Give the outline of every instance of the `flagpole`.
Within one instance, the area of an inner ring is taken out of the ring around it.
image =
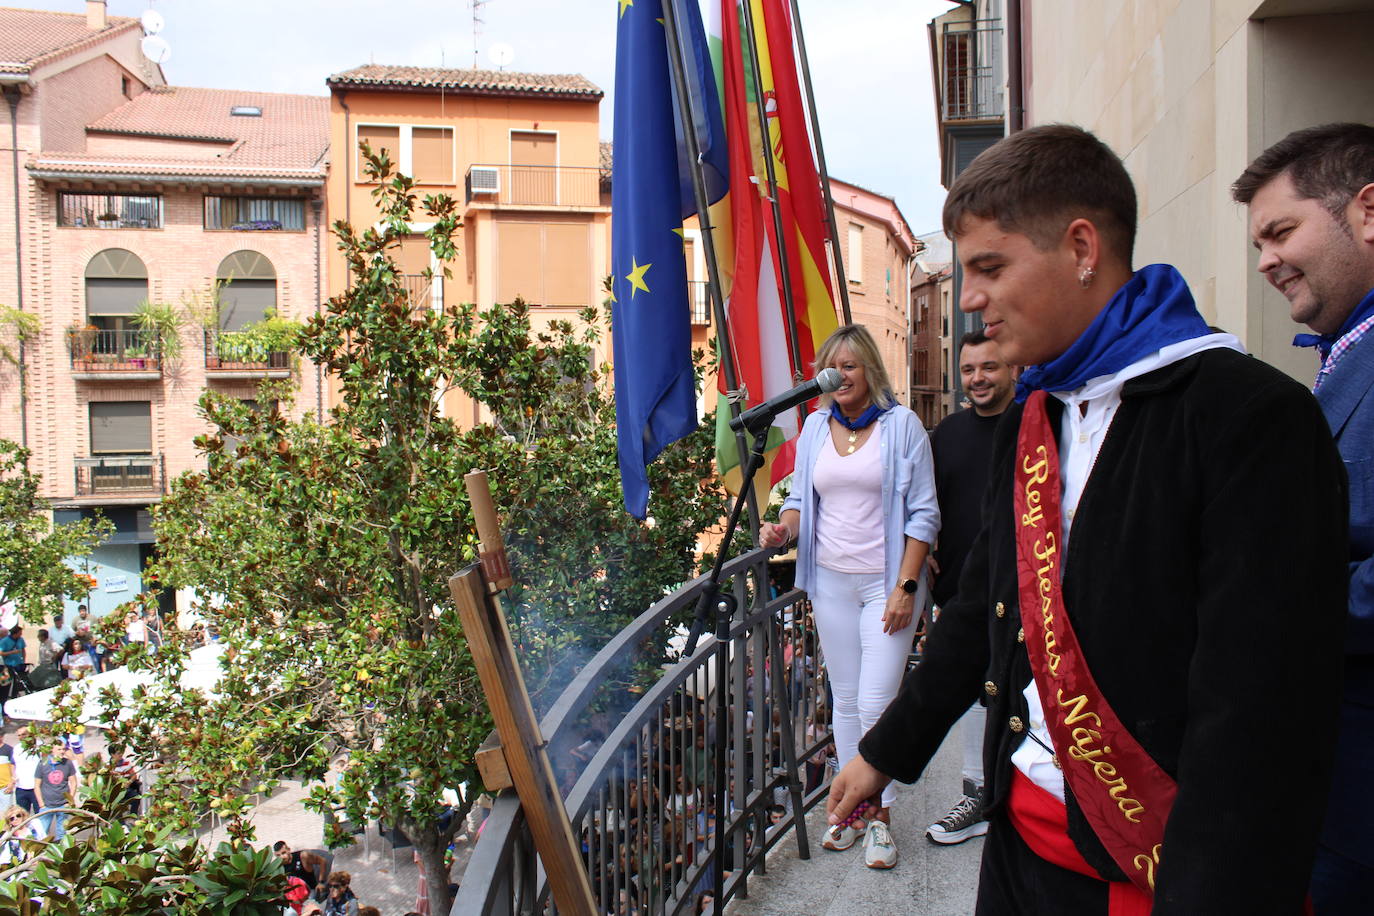
[[[800,19],[798,0],[790,0],[791,15],[807,104],[820,174],[828,221],[831,233],[832,253],[844,324],[852,324],[852,319],[846,278],[828,170],[824,154],[820,128],[811,79],[807,54]]]
[[[762,146],[762,157],[764,161],[775,230],[775,248],[784,301],[783,311],[788,334],[794,385],[805,377],[800,362],[801,354],[796,323],[795,308],[789,265],[784,240],[784,229],[771,144],[771,131],[769,127],[758,52],[758,46],[752,9],[752,0],[740,0],[745,13],[745,29],[750,57],[750,66]],[[802,417],[806,415],[806,404],[801,406]]]
[[[739,383],[734,361],[720,280],[720,273],[704,178],[699,138],[696,133],[697,113],[685,77],[684,51],[680,40],[675,0],[662,0],[663,21],[668,51],[668,59],[690,160],[697,214],[707,272],[707,290],[718,329],[717,337],[719,357],[729,392],[739,392]],[[757,541],[761,519],[760,511],[752,486],[747,484],[748,492],[746,496],[750,530],[753,540]],[[735,434],[741,469],[747,465],[750,451],[743,431]],[[728,395],[726,399],[732,419],[741,413],[739,399]]]

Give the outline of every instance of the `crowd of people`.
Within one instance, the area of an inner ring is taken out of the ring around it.
[[[86,604],[79,604],[72,622],[68,623],[64,614],[55,615],[50,627],[37,629],[37,644],[30,663],[29,645],[22,626],[16,623],[0,639],[0,690],[6,700],[28,691],[49,687],[62,680],[80,680],[118,666],[120,651],[132,644],[146,645],[149,652],[155,652],[162,646],[164,638],[164,620],[154,604],[141,609],[136,605],[125,611],[122,629],[98,625]],[[204,645],[208,640],[204,624],[196,624],[186,634],[195,645]]]

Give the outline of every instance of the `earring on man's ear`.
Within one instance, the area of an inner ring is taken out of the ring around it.
[[[1093,267],[1089,266],[1081,269],[1078,279],[1081,287],[1085,289],[1089,287],[1095,277],[1096,272]]]

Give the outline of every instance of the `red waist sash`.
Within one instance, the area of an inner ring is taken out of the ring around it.
[[[1098,839],[1133,884],[1152,898],[1167,818],[1178,790],[1173,779],[1156,764],[1111,710],[1087,667],[1062,599],[1060,481],[1057,447],[1045,408],[1046,392],[1036,390],[1027,400],[1019,428],[1013,494],[1019,602],[1026,647],[1050,736],[1066,782]]]
[[[1007,812],[1010,822],[1027,845],[1036,855],[1050,863],[1088,877],[1101,880],[1099,873],[1083,858],[1067,833],[1067,808],[1056,797],[1032,781],[1018,769],[1013,768],[1012,783],[1008,800]],[[1149,895],[1131,882],[1108,882],[1108,916],[1149,916],[1152,901]]]

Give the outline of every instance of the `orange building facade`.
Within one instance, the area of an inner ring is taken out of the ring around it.
[[[373,224],[378,215],[359,152],[361,143],[386,150],[400,171],[416,178],[418,194],[447,193],[461,202],[464,225],[457,239],[458,256],[447,279],[432,258],[422,234],[429,225],[418,218],[397,256],[416,303],[436,308],[472,301],[482,309],[520,297],[531,306],[536,329],[556,320],[576,320],[580,309],[603,302],[602,282],[609,269],[610,216],[609,163],[603,169],[598,119],[602,91],[581,76],[371,65],[329,76],[330,143],[336,154],[328,182],[329,212],[358,228]],[[463,424],[481,421],[480,408],[459,392],[449,393],[445,412]],[[329,294],[343,293],[349,281],[341,256],[330,258]],[[597,365],[608,357],[610,329],[605,327]],[[432,281],[422,274],[433,268]]]

